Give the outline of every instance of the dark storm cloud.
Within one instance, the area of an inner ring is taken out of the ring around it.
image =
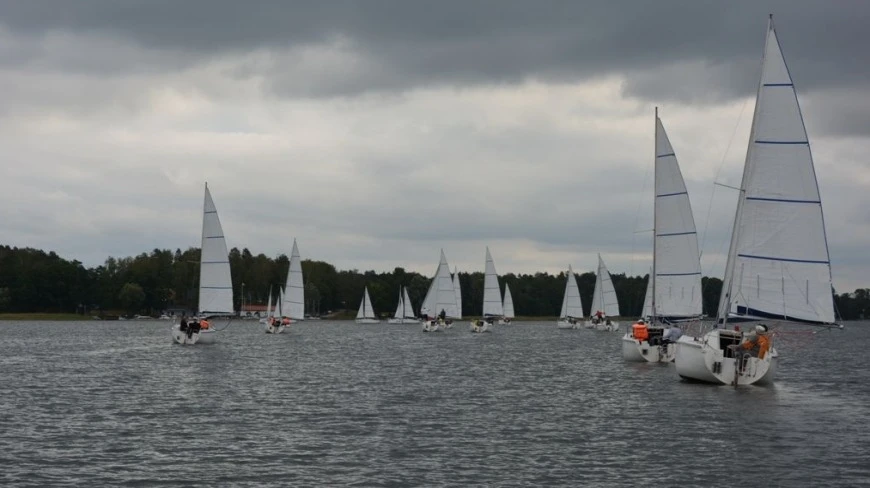
[[[227,54],[262,49],[277,50],[327,44],[343,38],[354,57],[363,61],[345,76],[306,85],[293,78],[294,65],[281,66],[267,74],[275,91],[298,96],[349,95],[364,91],[391,91],[432,84],[509,83],[525,79],[576,80],[616,73],[627,74],[626,93],[643,98],[718,101],[754,91],[767,12],[774,12],[791,67],[801,89],[862,86],[870,76],[870,28],[870,3],[855,1],[834,2],[793,0],[758,2],[648,1],[613,2],[545,1],[458,1],[454,2],[358,1],[300,2],[268,1],[59,0],[53,1],[4,1],[0,7],[0,23],[16,35],[37,36],[60,32],[124,40],[143,48],[165,52],[167,68]],[[96,70],[162,69],[159,61],[107,53],[67,69]],[[4,54],[3,63],[32,62],[38,51],[24,55]]]

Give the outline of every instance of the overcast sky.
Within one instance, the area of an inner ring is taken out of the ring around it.
[[[431,276],[443,247],[450,263],[465,271],[483,271],[486,244],[500,273],[595,269],[599,251],[612,272],[647,273],[650,259],[652,214],[653,108],[657,105],[686,178],[701,242],[704,274],[721,277],[737,194],[713,183],[740,185],[768,13],[773,12],[782,47],[800,97],[822,195],[836,289],[843,292],[870,285],[870,95],[870,3],[858,0],[818,1],[488,1],[393,2],[186,0],[0,0],[0,200],[0,243],[46,249],[93,267],[109,256],[127,256],[154,249],[199,246],[204,181],[209,183],[229,245],[272,256],[287,253],[295,236],[303,257],[331,262],[340,268],[390,270],[399,265]]]

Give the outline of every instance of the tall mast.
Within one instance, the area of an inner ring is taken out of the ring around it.
[[[654,199],[654,211],[653,234],[653,248],[652,273],[650,277],[652,289],[651,300],[652,325],[656,323],[656,291],[655,287],[656,279],[656,248],[657,206],[658,196],[655,182],[657,177],[656,168],[658,153],[658,108],[655,106],[654,137],[654,181],[653,185]]]

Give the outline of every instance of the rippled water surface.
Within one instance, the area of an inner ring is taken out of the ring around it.
[[[184,347],[172,344],[167,322],[92,322],[70,323],[0,323],[0,486],[152,486],[156,485],[415,486],[461,485],[508,486],[852,486],[870,483],[870,369],[868,323],[849,323],[847,330],[788,336],[776,343],[782,357],[776,387],[717,387],[681,382],[670,365],[624,364],[618,334],[585,330],[557,330],[554,324],[521,323],[498,328],[491,334],[470,334],[464,325],[442,334],[423,334],[417,326],[314,321],[296,325],[285,335],[267,336],[255,322],[237,322],[219,335],[217,344]]]

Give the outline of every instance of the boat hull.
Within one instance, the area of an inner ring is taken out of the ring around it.
[[[560,329],[577,329],[579,326],[577,322],[571,323],[570,321],[566,320],[561,320],[557,321],[557,328]]]
[[[727,357],[726,349],[722,347],[722,336],[732,343],[740,340],[742,336],[732,331],[714,330],[699,338],[682,336],[676,344],[675,363],[677,373],[684,379],[721,385],[768,385],[773,383],[778,363],[778,352],[772,346],[763,359],[755,357],[744,357],[745,363],[744,368],[739,368],[738,359]]]
[[[478,333],[491,332],[492,325],[490,323],[484,322],[480,324],[474,322],[470,322],[470,331],[473,333]]]
[[[442,331],[441,324],[434,321],[423,321],[422,324],[422,332],[438,332]]]
[[[200,337],[200,332],[190,334],[186,331],[181,331],[179,323],[172,326],[171,332],[172,336],[175,343],[183,345],[194,345],[199,341]]]
[[[388,320],[389,325],[390,324],[418,324],[421,322],[417,319],[407,318],[392,318]]]
[[[587,329],[588,328],[603,331],[620,331],[620,326],[619,322],[611,321],[609,324],[605,321],[597,324],[590,321],[586,321],[585,325]]]
[[[627,362],[650,362],[654,363],[659,362],[672,362],[674,358],[675,348],[675,344],[655,345],[651,345],[646,341],[639,341],[632,336],[631,333],[626,333],[622,338],[623,359]]]
[[[510,325],[513,323],[513,319],[507,319],[501,318],[503,319],[499,319],[498,324],[501,325]]]
[[[270,324],[265,327],[265,332],[268,334],[278,334],[283,333],[284,329],[285,331],[286,326],[281,324]]]

